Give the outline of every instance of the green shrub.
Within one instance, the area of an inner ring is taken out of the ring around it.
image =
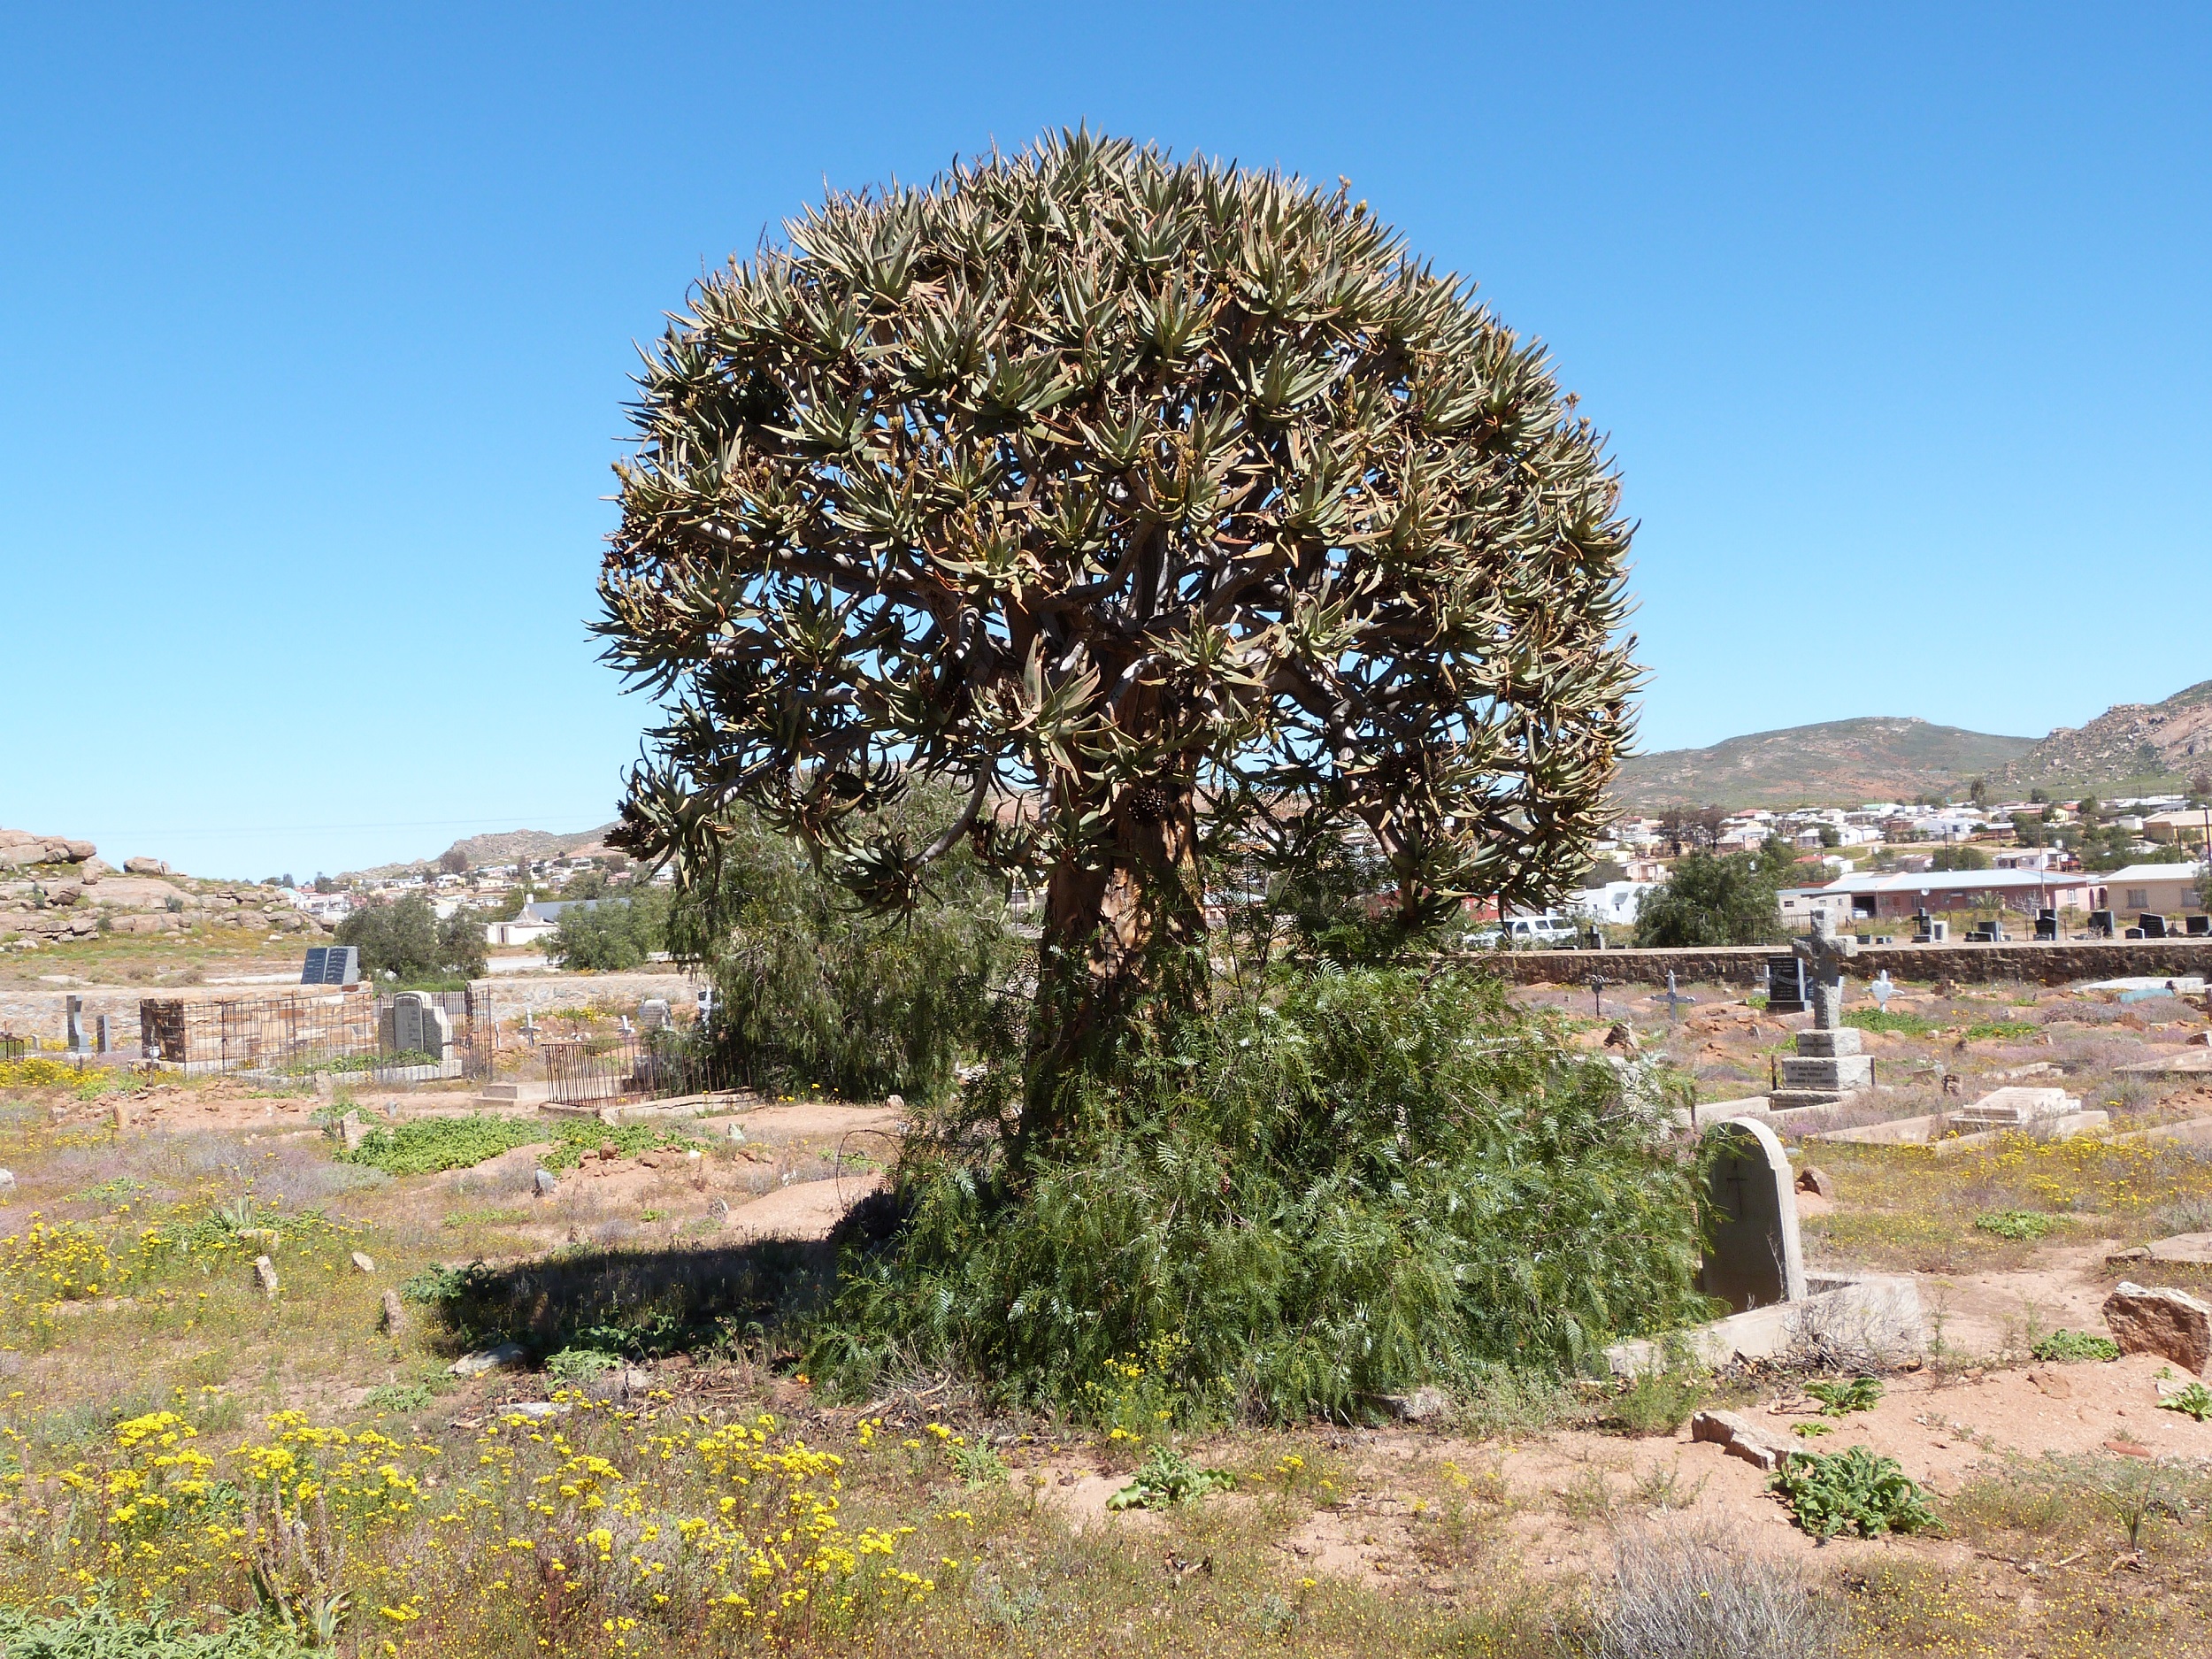
[[[363,971],[380,979],[388,972],[411,984],[434,978],[480,978],[486,970],[486,950],[481,926],[472,913],[463,909],[441,923],[427,896],[415,892],[394,901],[373,900],[342,920],[334,936],[337,944],[358,947]]]
[[[735,810],[722,843],[718,873],[680,893],[670,918],[670,948],[680,958],[703,964],[716,984],[718,1006],[712,1031],[716,1051],[736,1081],[774,1093],[819,1086],[856,1100],[897,1091],[914,1102],[929,1100],[949,1087],[956,1065],[987,1041],[994,997],[1022,956],[1006,922],[1002,887],[965,852],[956,852],[934,869],[932,896],[895,921],[856,912],[850,894],[790,839],[768,830],[749,810]],[[895,836],[914,834],[933,810],[951,817],[938,792],[916,785],[898,806],[875,818],[874,827]]]
[[[956,1369],[995,1397],[1098,1416],[1101,1386],[1141,1356],[1167,1369],[1173,1413],[1190,1421],[1225,1409],[1267,1418],[1358,1415],[1360,1399],[1440,1380],[1471,1388],[1495,1365],[1587,1365],[1616,1335],[1664,1330],[1701,1316],[1691,1171],[1666,1155],[1668,1105],[1649,1077],[1569,1052],[1491,981],[1469,973],[1362,970],[1298,973],[1271,1005],[1240,1004],[1133,1050],[1113,1079],[1076,1079],[1054,1112],[1073,1128],[1013,1161],[995,1125],[1014,1117],[1024,1079],[1010,1066],[974,1080],[933,1141],[910,1146],[894,1192],[850,1233],[846,1288],[810,1353],[812,1374],[861,1390],[902,1366]]]
[[[1938,1028],[1935,1022],[1918,1016],[1883,1010],[1861,1008],[1847,1010],[1840,1017],[1843,1025],[1864,1031],[1924,1036],[1931,1034]]]
[[[590,910],[579,905],[561,911],[556,933],[545,941],[546,955],[557,965],[572,970],[618,972],[641,967],[665,946],[668,902],[664,893],[648,887],[629,896],[602,898]]]
[[[2161,1399],[2160,1408],[2185,1413],[2200,1423],[2212,1419],[2212,1392],[2200,1381],[2193,1380],[2177,1392]]]
[[[2049,1333],[2031,1348],[2031,1356],[2039,1360],[2053,1362],[2110,1361],[2118,1359],[2121,1351],[2116,1342],[2105,1336],[2062,1329]]]
[[[192,1619],[171,1617],[165,1607],[155,1605],[140,1617],[124,1617],[104,1602],[88,1600],[58,1601],[59,1612],[36,1612],[23,1608],[0,1607],[0,1651],[12,1659],[296,1659],[304,1650],[296,1638],[254,1616],[233,1615],[222,1629],[206,1633]]]
[[[420,1174],[474,1166],[518,1146],[552,1142],[540,1162],[544,1168],[556,1171],[575,1167],[585,1154],[611,1144],[622,1156],[667,1148],[703,1147],[705,1143],[682,1129],[648,1125],[608,1125],[595,1120],[565,1119],[553,1125],[539,1120],[474,1114],[414,1119],[366,1133],[357,1148],[338,1154],[342,1161],[370,1166],[393,1175]]]
[[[1663,885],[1644,896],[1640,907],[1634,943],[1642,948],[1746,945],[1778,941],[1785,937],[1777,896],[1779,882],[1797,879],[1777,856],[1753,853],[1718,856],[1695,850],[1676,863]]]
[[[426,1383],[382,1385],[371,1390],[363,1401],[364,1407],[373,1412],[411,1413],[427,1409],[432,1402],[432,1392]]]
[[[2061,1218],[2041,1212],[2016,1210],[2007,1210],[1978,1215],[1972,1225],[1979,1231],[2014,1241],[2039,1240],[2062,1224]]]
[[[1866,1539],[1889,1532],[1908,1533],[1940,1526],[1920,1486],[1905,1475],[1895,1459],[1876,1455],[1864,1447],[1852,1447],[1832,1455],[1793,1451],[1770,1479],[1770,1489],[1778,1494],[1804,1531],[1824,1540],[1848,1531]]]
[[[572,1346],[552,1355],[544,1362],[547,1372],[560,1381],[571,1383],[586,1382],[621,1364],[620,1356],[600,1348]]]
[[[1109,1510],[1137,1509],[1162,1509],[1192,1502],[1212,1492],[1233,1489],[1235,1478],[1223,1471],[1197,1466],[1180,1450],[1163,1442],[1154,1445],[1145,1463],[1136,1471],[1131,1483],[1108,1498]]]
[[[1882,1399],[1884,1389],[1880,1380],[1870,1377],[1861,1377],[1834,1383],[1812,1382],[1806,1385],[1806,1394],[1821,1403],[1823,1416],[1840,1418],[1855,1412],[1869,1410]]]
[[[1640,1371],[1607,1404],[1600,1421],[1633,1437],[1671,1435],[1711,1391],[1710,1378],[1688,1367],[1670,1366]]]
[[[479,1114],[424,1118],[368,1131],[357,1148],[339,1153],[341,1161],[373,1167],[393,1175],[419,1174],[474,1166],[515,1147],[549,1139],[546,1126],[534,1121]]]

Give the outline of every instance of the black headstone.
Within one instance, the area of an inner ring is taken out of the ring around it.
[[[1803,1012],[1810,1006],[1811,984],[1805,963],[1793,954],[1786,956],[1770,956],[1767,958],[1768,976],[1768,1011],[1772,1012]]]
[[[359,982],[358,947],[312,947],[307,950],[301,981],[303,985],[346,985]]]
[[[2185,932],[2188,936],[2196,937],[2212,935],[2212,914],[2197,914],[2185,917]]]
[[[2162,939],[2167,936],[2166,920],[2162,914],[2144,912],[2139,915],[2140,936],[2147,939]]]
[[[2115,913],[2109,910],[2099,910],[2091,911],[2088,919],[2090,931],[2093,935],[2108,939],[2113,937],[2115,930]]]

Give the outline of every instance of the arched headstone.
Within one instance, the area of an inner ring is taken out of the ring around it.
[[[1701,1274],[1702,1288],[1738,1312],[1803,1299],[1806,1293],[1793,1175],[1786,1154],[1769,1125],[1752,1118],[1732,1118],[1713,1124],[1705,1133],[1710,1145],[1704,1198],[1709,1236]]]

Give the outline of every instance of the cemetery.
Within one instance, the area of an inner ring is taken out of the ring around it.
[[[154,869],[96,870],[89,842],[0,838],[0,863],[27,872],[0,1039],[1,1650],[259,1655],[733,1652],[1638,1655],[2202,1652],[2212,1601],[2212,938],[2158,918],[1950,921],[1807,903],[1793,936],[1767,865],[1746,945],[1517,951],[1512,910],[1546,917],[1620,818],[1606,792],[1634,743],[1626,512],[1606,445],[1544,357],[1340,188],[1071,132],[956,165],[925,187],[825,196],[788,239],[703,276],[644,356],[594,626],[611,664],[678,712],[647,731],[608,844],[669,890],[643,972],[492,972],[485,933],[645,918],[643,898],[533,900],[502,922],[374,891],[328,941],[313,911]],[[1704,1584],[1632,1641],[1638,1583]],[[1468,909],[1489,895],[1501,949],[1467,949]],[[75,1645],[8,1646],[35,1607]]]

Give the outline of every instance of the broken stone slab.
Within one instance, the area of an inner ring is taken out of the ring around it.
[[[380,1302],[380,1322],[383,1329],[388,1335],[396,1336],[402,1333],[404,1325],[404,1314],[401,1299],[396,1290],[388,1288],[382,1292]]]
[[[520,1085],[513,1083],[487,1083],[479,1090],[478,1102],[484,1104],[519,1104],[521,1094]]]
[[[347,1151],[357,1150],[365,1140],[367,1131],[357,1110],[349,1110],[342,1118],[340,1126],[344,1147]]]
[[[14,1192],[17,1183],[16,1178],[12,1171],[0,1168],[0,1194]]]
[[[2176,1235],[2153,1241],[2137,1252],[2126,1252],[2129,1259],[2160,1263],[2212,1266],[2212,1231]]]
[[[2068,1094],[2062,1088],[2008,1086],[1988,1093],[1953,1115],[1955,1121],[1978,1127],[2023,1127],[2068,1116],[2081,1110],[2079,1099]]]
[[[541,1167],[533,1171],[533,1190],[539,1197],[549,1196],[557,1190],[557,1179],[551,1172]]]
[[[2060,1118],[2046,1119],[2016,1128],[1999,1127],[1947,1137],[1931,1142],[1931,1149],[1938,1157],[1997,1146],[2008,1135],[2024,1134],[2047,1141],[2064,1141],[2103,1130],[2110,1125],[2109,1112],[2101,1110],[2074,1111]],[[1954,1124],[1962,1121],[1955,1118]]]
[[[2165,1075],[2200,1075],[2212,1072],[2212,1049],[2199,1050],[2127,1064],[2116,1068],[2116,1073],[2148,1076]]]
[[[365,1253],[357,1250],[350,1254],[350,1262],[356,1270],[365,1274],[372,1274],[376,1271],[373,1260]]]
[[[1738,1414],[1724,1410],[1701,1409],[1693,1416],[1690,1425],[1691,1441],[1718,1444],[1727,1455],[1735,1456],[1769,1473],[1779,1468],[1792,1449],[1761,1431]]]
[[[449,1373],[460,1377],[472,1377],[494,1371],[518,1369],[527,1362],[526,1351],[518,1344],[504,1343],[490,1348],[466,1355],[449,1366]]]
[[[1678,1357],[1711,1369],[1800,1352],[1820,1356],[1824,1362],[1877,1369],[1901,1363],[1925,1351],[1926,1334],[1917,1283],[1912,1275],[1814,1275],[1807,1276],[1805,1299],[1736,1314],[1663,1338],[1631,1340],[1607,1348],[1606,1358],[1611,1374],[1626,1377],[1668,1369]]]
[[[2124,1280],[2105,1301],[2102,1310],[2105,1322],[2124,1354],[2153,1353],[2194,1374],[2201,1375],[2212,1359],[2212,1304],[2174,1287],[2148,1288]]]
[[[254,1258],[253,1268],[256,1279],[265,1295],[273,1298],[279,1291],[279,1278],[271,1258],[265,1254]]]

